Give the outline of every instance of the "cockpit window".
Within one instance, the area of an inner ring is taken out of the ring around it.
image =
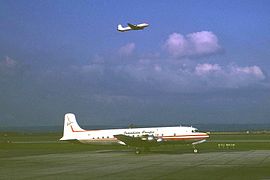
[[[192,132],[199,132],[198,129],[193,129]]]

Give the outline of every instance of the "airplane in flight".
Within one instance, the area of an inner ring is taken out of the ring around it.
[[[140,154],[142,150],[151,148],[149,147],[157,146],[163,144],[177,143],[192,144],[194,149],[194,153],[197,153],[198,151],[195,147],[195,145],[205,142],[209,136],[207,133],[199,132],[197,128],[191,127],[182,126],[168,127],[161,127],[139,128],[117,129],[95,130],[85,130],[80,127],[77,122],[74,114],[70,113],[66,113],[64,119],[64,126],[63,137],[59,140],[64,141],[72,141],[76,140],[82,143],[91,144],[112,144],[117,143],[122,145],[126,145],[131,147],[135,147],[136,151],[135,150],[136,154]]]
[[[132,30],[143,30],[144,28],[149,26],[149,24],[145,23],[135,25],[128,23],[127,22],[128,26],[126,27],[122,27],[122,25],[120,24],[118,25],[117,30],[121,32],[124,32]]]

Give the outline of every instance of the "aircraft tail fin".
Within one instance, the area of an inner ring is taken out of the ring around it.
[[[120,23],[117,28],[118,31],[122,31],[125,30]]]
[[[59,140],[75,140],[76,138],[76,133],[80,132],[84,132],[85,130],[80,127],[77,122],[74,114],[70,113],[66,113],[68,114],[65,114],[64,121],[64,126],[63,137]]]

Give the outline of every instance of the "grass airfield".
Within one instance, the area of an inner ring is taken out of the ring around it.
[[[30,134],[16,133],[0,133],[0,179],[101,179],[270,179],[270,134],[266,132],[250,133],[238,133],[212,133],[208,142],[201,144],[196,147],[200,152],[196,154],[192,153],[193,149],[191,145],[177,145],[163,146],[152,148],[151,151],[140,155],[135,155],[133,149],[129,149],[124,146],[117,146],[85,145],[83,144],[59,142],[61,134],[53,133]]]

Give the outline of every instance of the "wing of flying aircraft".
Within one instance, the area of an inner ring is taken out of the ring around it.
[[[132,25],[134,24],[127,23],[130,28],[134,30],[140,28],[136,25]]]

